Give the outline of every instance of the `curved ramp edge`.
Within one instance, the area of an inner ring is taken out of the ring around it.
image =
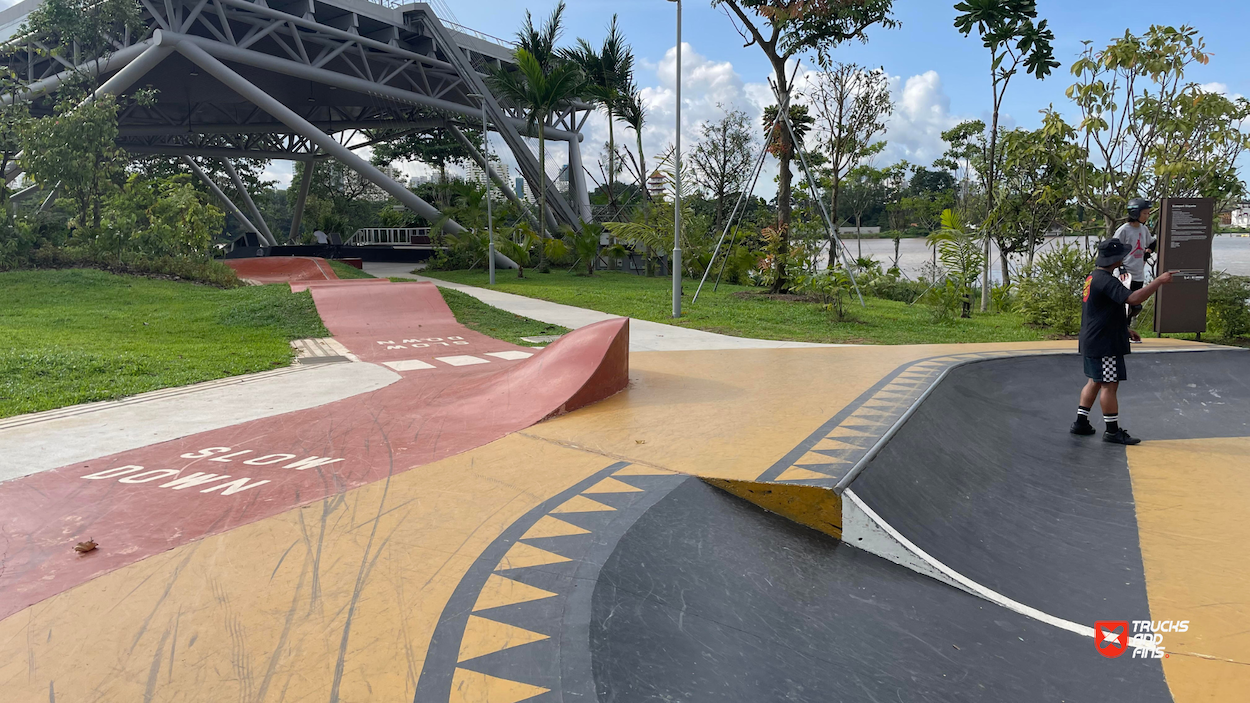
[[[317,257],[257,257],[248,259],[227,259],[223,262],[232,268],[241,279],[262,283],[277,283],[297,281],[315,281],[340,280],[325,259]]]

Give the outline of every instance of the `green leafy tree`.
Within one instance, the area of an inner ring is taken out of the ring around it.
[[[1034,23],[1038,15],[1035,0],[965,0],[954,5],[959,14],[955,20],[955,28],[967,37],[975,29],[990,52],[992,107],[986,177],[987,211],[994,211],[994,191],[997,175],[997,145],[1000,108],[1010,81],[1021,69],[1039,79],[1043,79],[1060,64],[1054,60],[1051,42],[1055,39],[1045,20]],[[989,268],[990,236],[994,226],[991,219],[986,226],[984,269],[982,273],[981,312],[988,310],[990,297]]]
[[[525,28],[518,35],[521,44],[514,52],[515,70],[500,69],[490,76],[490,82],[499,95],[525,112],[529,129],[537,131],[539,144],[539,189],[540,222],[546,225],[547,196],[545,184],[546,161],[544,124],[551,114],[580,94],[584,81],[583,73],[576,64],[561,59],[553,49],[561,30],[561,17],[565,6],[562,1],[555,9],[540,32],[535,31],[528,10]],[[540,247],[540,270],[546,270],[545,247]],[[536,54],[524,46],[528,43],[535,47]]]
[[[844,197],[846,208],[855,224],[856,230],[857,258],[863,258],[861,233],[863,216],[869,209],[886,201],[885,185],[889,175],[885,170],[866,165],[861,165],[852,170],[847,176]]]
[[[30,44],[77,74],[71,82],[77,89],[90,91],[100,84],[99,68],[101,63],[114,49],[114,40],[128,33],[140,33],[143,25],[141,4],[134,0],[45,0],[38,7],[30,12],[20,33],[25,35]]]
[[[1080,121],[1076,127],[1077,139],[1085,153],[1076,175],[1077,196],[1081,205],[1102,218],[1105,235],[1111,237],[1129,199],[1144,193],[1149,174],[1160,155],[1175,155],[1177,149],[1203,151],[1205,146],[1192,143],[1196,121],[1179,117],[1178,105],[1193,98],[1195,87],[1185,81],[1185,71],[1195,63],[1206,65],[1209,59],[1203,38],[1189,25],[1178,28],[1154,25],[1141,37],[1130,32],[1097,50],[1090,41],[1070,70],[1077,80],[1066,91],[1080,112]],[[1178,173],[1166,162],[1158,163],[1163,193],[1175,186]],[[1183,157],[1176,167],[1182,171],[1187,169]],[[1172,117],[1189,124],[1179,126]],[[1165,133],[1176,128],[1175,136]],[[1192,117],[1203,111],[1195,108]]]
[[[719,229],[724,222],[726,198],[737,193],[745,186],[753,165],[754,136],[747,113],[736,109],[727,109],[720,120],[704,122],[698,126],[699,140],[690,155],[690,166],[695,182],[715,199],[715,214],[712,224]]]
[[[712,0],[712,5],[724,7],[736,22],[739,33],[749,45],[758,46],[770,63],[779,101],[791,106],[793,87],[786,69],[787,61],[813,51],[821,62],[826,62],[834,48],[850,40],[867,41],[867,29],[876,24],[891,29],[899,24],[892,16],[893,0]],[[777,197],[778,222],[775,230],[781,239],[778,245],[783,251],[788,246],[791,206],[791,180],[789,175],[792,152],[787,149],[775,154],[779,158],[781,176]],[[785,285],[784,271],[777,271],[773,285],[778,290]],[[788,258],[783,255],[775,260],[780,264]]]
[[[617,15],[613,16],[601,47],[597,49],[587,41],[579,38],[575,48],[564,53],[566,59],[579,66],[585,78],[584,91],[593,103],[605,111],[608,124],[608,176],[606,182],[608,199],[614,213],[618,210],[613,188],[618,171],[616,160],[615,122],[622,109],[630,109],[625,105],[631,98],[634,57],[631,49],[618,28]]]
[[[837,217],[842,180],[852,168],[882,151],[886,143],[875,141],[876,136],[884,131],[886,119],[893,111],[887,77],[883,69],[866,69],[857,65],[838,62],[816,76],[811,98],[816,110],[818,132],[826,160],[824,181],[830,192],[830,213]],[[836,258],[835,244],[830,236],[828,243],[828,266],[833,268]]]
[[[224,224],[224,214],[208,200],[208,196],[195,189],[189,175],[183,174],[157,179],[148,178],[140,174],[132,174],[124,186],[110,197],[103,211],[100,243],[111,246],[115,241],[118,251],[129,251],[145,257],[177,257],[206,260],[211,257],[213,240]]]
[[[814,118],[810,116],[807,105],[791,104],[788,110],[789,128],[784,120],[779,120],[780,111],[778,105],[771,105],[765,108],[762,120],[764,128],[770,130],[765,135],[767,151],[779,160],[780,166],[778,177],[777,212],[777,223],[774,231],[778,240],[776,244],[779,256],[774,257],[774,264],[779,267],[772,278],[773,293],[783,291],[789,282],[784,266],[790,259],[788,250],[790,234],[792,205],[791,200],[791,189],[793,174],[789,165],[798,155],[795,140],[801,145],[814,125]],[[794,132],[794,140],[790,134],[791,127]]]
[[[1008,254],[1023,252],[1025,256],[1025,272],[1032,270],[1035,253],[1044,241],[1045,233],[1056,225],[1062,224],[1067,206],[1074,195],[1072,175],[1073,166],[1080,157],[1079,150],[1072,142],[1073,130],[1054,113],[1046,113],[1042,128],[1036,130],[1015,129],[1004,133],[1002,144],[1003,159],[999,193],[995,206],[994,220],[998,223],[997,233],[1004,285],[1010,283]]]
[[[80,228],[100,229],[102,199],[114,191],[128,161],[127,156],[115,143],[118,134],[117,117],[119,106],[113,96],[107,95],[81,104],[72,97],[58,102],[55,115],[27,121],[21,129],[23,152],[22,162],[28,176],[47,191],[60,184],[60,192],[76,214],[70,225]]]
[[[397,161],[412,160],[434,167],[438,173],[437,201],[441,209],[447,207],[453,194],[447,174],[447,165],[472,161],[473,155],[464,144],[446,129],[440,127],[407,134],[374,146],[371,161],[378,166],[387,166]],[[482,136],[480,130],[462,128],[463,132],[480,152],[482,147]]]
[[[0,106],[0,174],[7,174],[22,149],[22,131],[30,119],[29,105],[27,101],[17,98],[24,89],[24,83],[6,67],[0,67],[0,97],[5,100]],[[10,190],[8,180],[0,177],[0,207],[4,208],[7,223],[12,226],[12,212],[9,205]]]

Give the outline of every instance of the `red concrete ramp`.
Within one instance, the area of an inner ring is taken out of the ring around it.
[[[244,259],[227,259],[223,262],[231,267],[241,279],[263,283],[276,283],[298,281],[311,281],[340,280],[325,259],[316,257],[281,257],[275,256]]]
[[[397,382],[385,388],[314,408],[207,432],[0,483],[0,534],[7,535],[4,570],[0,575],[0,619],[80,583],[156,553],[346,491],[493,441],[558,413],[572,410],[622,390],[628,384],[628,319],[610,320],[572,332],[545,350],[523,349],[479,335],[455,323],[432,284],[406,284],[312,289],[326,323],[353,352],[366,359],[410,363]],[[73,552],[74,543],[93,538],[100,547],[85,557]],[[448,342],[407,341],[435,338]]]

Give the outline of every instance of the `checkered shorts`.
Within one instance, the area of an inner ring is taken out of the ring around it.
[[[1104,383],[1112,383],[1127,380],[1127,376],[1124,356],[1107,356],[1103,357],[1084,357],[1084,370],[1087,377],[1097,382]]]

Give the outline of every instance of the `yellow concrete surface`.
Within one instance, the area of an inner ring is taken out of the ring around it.
[[[751,481],[880,379],[903,364],[920,359],[973,352],[1075,352],[1076,341],[995,344],[886,346],[677,352],[651,352],[631,355],[631,383],[628,391],[591,406],[525,430],[523,434],[583,448],[609,456],[696,475]],[[1138,350],[1208,346],[1179,340],[1148,340]],[[1082,381],[1073,377],[1074,396]]]
[[[7,703],[58,701],[112,701],[411,700],[431,635],[442,610],[465,571],[500,532],[538,504],[613,463],[600,457],[513,435],[473,451],[145,559],[49,599],[0,622],[0,699]],[[455,700],[505,700],[528,688],[458,669]],[[495,575],[480,596],[486,604],[522,602],[551,594]],[[465,642],[469,652],[489,649],[482,626]],[[550,553],[531,547],[508,557],[529,563]],[[499,648],[519,644],[526,634],[508,631]]]
[[[1250,699],[1250,497],[1250,437],[1147,442],[1128,449],[1128,453],[1152,620],[1189,620],[1188,632],[1164,635],[1163,645],[1171,655],[1163,661],[1165,675],[1176,703],[1221,702]]]
[[[620,460],[635,461],[616,477],[676,472],[752,481],[864,391],[904,362],[951,353],[1073,349],[1073,342],[1046,343],[925,347],[862,347],[710,352],[656,352],[632,355],[631,388],[610,399],[460,455],[147,558],[48,599],[0,622],[0,699],[5,703],[35,701],[411,700],[437,620],[466,571],[501,532],[534,507]],[[451,700],[493,702],[525,699],[542,689],[457,668]],[[551,597],[550,593],[494,573],[482,588],[476,609]],[[465,655],[518,645],[534,634],[473,620],[463,646]],[[614,509],[586,495],[575,495],[532,526],[530,537],[572,534],[581,529],[560,519],[559,515]],[[519,542],[500,564],[541,564],[565,557]],[[595,496],[632,489],[624,482],[608,478],[586,492]]]
[[[704,480],[711,485],[791,520],[839,539],[842,535],[841,497],[833,491],[819,487],[803,485],[787,485],[710,478]]]

